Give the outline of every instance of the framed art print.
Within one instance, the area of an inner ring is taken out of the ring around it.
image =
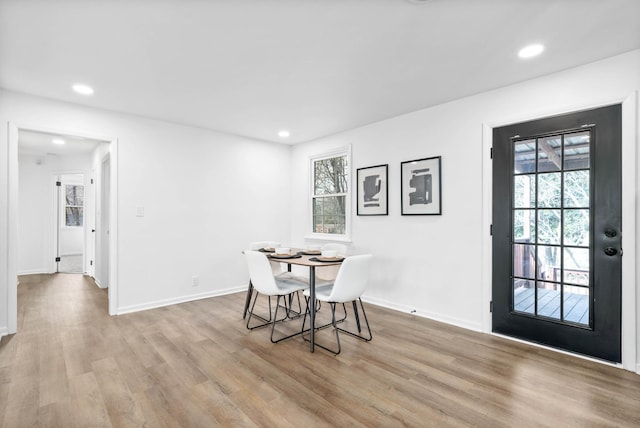
[[[388,215],[388,165],[380,165],[357,169],[357,215],[365,216]]]
[[[441,156],[401,162],[401,211],[402,215],[441,215]]]

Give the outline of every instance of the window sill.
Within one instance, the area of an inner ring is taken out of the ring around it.
[[[324,234],[312,233],[314,234],[304,235],[304,239],[308,240],[331,241],[345,242],[350,243],[352,242],[350,237],[346,235],[340,235]]]

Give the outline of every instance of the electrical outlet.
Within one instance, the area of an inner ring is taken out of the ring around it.
[[[192,286],[194,287],[199,286],[199,277],[195,275],[193,276],[192,277]]]

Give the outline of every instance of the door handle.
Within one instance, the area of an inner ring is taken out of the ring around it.
[[[616,255],[618,251],[614,248],[612,247],[608,247],[604,249],[604,253],[608,256],[612,256]]]
[[[604,233],[605,233],[605,236],[609,238],[613,238],[613,237],[617,236],[617,232],[616,230],[611,228],[607,228]]]

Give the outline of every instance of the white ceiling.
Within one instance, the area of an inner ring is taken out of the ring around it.
[[[48,133],[20,129],[18,136],[18,150],[20,155],[31,155],[40,157],[49,156],[63,156],[83,154],[89,154],[101,143],[108,143],[108,142],[74,136]],[[53,139],[65,141],[63,145],[53,143]]]
[[[284,141],[276,135],[281,128],[291,130],[290,143],[306,141],[463,97],[640,48],[640,0],[431,0],[422,4],[404,0],[145,0],[116,1],[46,0],[0,0],[0,86],[7,89],[270,141]],[[543,56],[525,61],[517,58],[517,50],[534,41],[547,45]],[[69,87],[78,81],[94,86],[95,94],[89,98],[74,94]]]

